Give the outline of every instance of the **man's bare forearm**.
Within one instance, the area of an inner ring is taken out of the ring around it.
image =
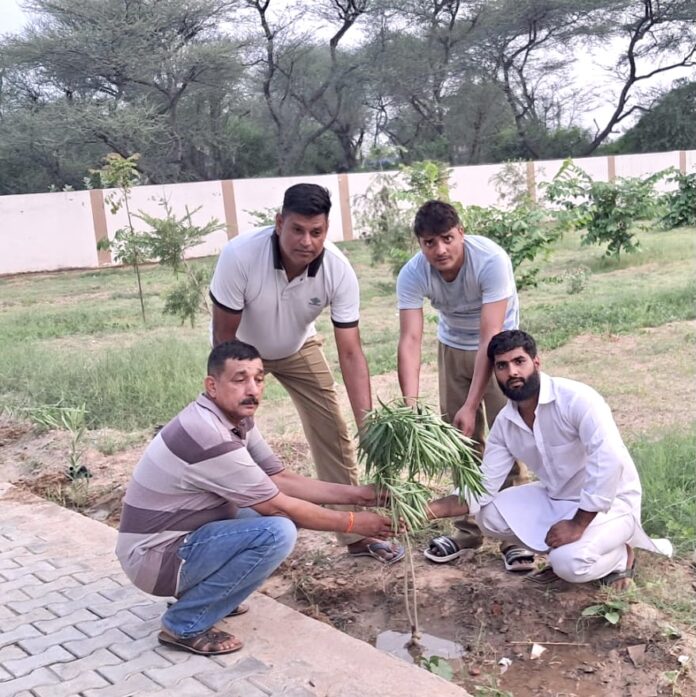
[[[467,516],[469,512],[469,508],[466,502],[460,502],[458,496],[454,494],[433,501],[428,504],[429,513],[428,518],[432,519]]]
[[[371,504],[367,491],[369,487],[358,487],[342,484],[327,482],[303,476],[294,472],[285,470],[280,473],[271,477],[281,492],[289,496],[320,505],[358,505],[365,506]]]
[[[372,408],[370,380],[368,364],[364,354],[360,351],[343,356],[339,351],[339,363],[345,386],[357,426],[361,427],[366,413]]]
[[[419,397],[419,377],[421,353],[421,346],[420,341],[400,340],[398,348],[398,378],[401,391],[403,396],[407,403],[412,404]]]

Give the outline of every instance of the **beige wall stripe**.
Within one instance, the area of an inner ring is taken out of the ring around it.
[[[100,189],[93,189],[89,191],[95,241],[96,245],[102,240],[108,238],[108,234],[103,191]],[[112,263],[112,258],[111,251],[107,249],[100,249],[98,252],[98,265],[107,265]]]
[[[225,215],[225,220],[227,231],[227,235],[228,239],[235,237],[239,234],[234,187],[234,180],[222,180],[220,183],[222,192],[223,204]]]
[[[339,200],[343,233],[343,240],[348,241],[353,239],[353,232],[348,174],[338,174]]]

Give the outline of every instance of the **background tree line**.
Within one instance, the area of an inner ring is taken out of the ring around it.
[[[616,153],[696,147],[696,83],[684,78],[664,93],[655,93],[654,76],[696,66],[696,4],[691,0],[416,0],[307,0],[294,5],[280,0],[26,0],[34,21],[20,34],[0,39],[0,194],[85,186],[84,177],[111,151],[126,157],[137,151],[142,181],[154,183],[383,168],[434,158],[454,165],[588,155],[604,147]],[[599,46],[611,46],[619,52],[613,92],[579,85],[572,72],[578,57]],[[582,115],[600,103],[612,107],[605,120],[588,129]],[[641,113],[636,125],[617,141],[606,143],[610,135]]]

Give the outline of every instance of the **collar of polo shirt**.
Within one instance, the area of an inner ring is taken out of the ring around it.
[[[279,240],[277,232],[274,230],[271,240],[273,257],[274,268],[277,270],[284,270],[281,259]],[[307,268],[307,273],[308,277],[315,277],[322,264],[325,251],[323,248],[318,257],[311,262]]]

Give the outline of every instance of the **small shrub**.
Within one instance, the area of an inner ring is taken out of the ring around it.
[[[517,288],[522,288],[536,285],[536,278],[539,270],[538,266],[528,266],[524,271],[520,271],[521,265],[525,262],[531,263],[543,252],[547,251],[551,243],[557,236],[557,232],[547,225],[545,212],[528,198],[510,210],[505,210],[492,207],[469,206],[464,209],[462,220],[465,230],[470,233],[487,237],[501,246],[510,256],[516,275]]]
[[[206,268],[191,268],[187,277],[177,283],[175,287],[166,293],[163,312],[177,317],[182,325],[188,320],[193,329],[197,314],[202,309],[209,313],[206,295],[210,279],[210,275]]]
[[[660,201],[654,189],[655,183],[665,176],[664,171],[642,178],[619,178],[611,182],[595,181],[585,172],[570,160],[566,160],[552,181],[544,186],[548,201],[556,206],[554,216],[559,229],[585,229],[581,244],[607,244],[606,255],[620,257],[621,252],[633,252],[640,248],[632,228],[640,222],[652,219],[658,214]]]
[[[137,281],[142,320],[146,321],[145,307],[140,270],[140,266],[149,259],[142,235],[135,230],[133,222],[134,215],[130,208],[130,195],[132,187],[141,182],[137,164],[140,155],[136,153],[126,158],[116,153],[110,153],[104,159],[104,165],[98,170],[90,170],[90,176],[85,182],[100,187],[113,187],[119,190],[106,195],[105,200],[114,216],[123,206],[127,217],[127,225],[115,232],[112,240],[105,238],[98,243],[97,249],[112,249],[114,260],[118,263],[133,267]]]
[[[591,272],[586,266],[579,266],[574,269],[569,271],[565,274],[566,292],[570,295],[572,295],[580,293],[586,289]]]
[[[252,217],[256,226],[261,227],[267,227],[275,225],[275,218],[278,211],[277,207],[267,207],[262,209],[248,210],[244,211]]]
[[[425,405],[406,406],[401,399],[369,411],[359,433],[359,457],[365,464],[366,475],[381,496],[387,495],[387,505],[395,530],[402,528],[410,572],[404,575],[404,600],[411,627],[410,647],[420,648],[416,585],[410,534],[424,527],[428,522],[429,511],[428,503],[433,497],[430,487],[445,475],[451,473],[453,486],[458,489],[460,500],[464,500],[466,491],[478,497],[483,491],[482,478],[479,461],[474,442],[464,436]]]
[[[676,171],[671,171],[666,180],[677,184],[677,188],[663,196],[663,203],[666,209],[660,220],[661,226],[665,229],[671,229],[679,227],[696,225],[696,173],[686,174]]]

